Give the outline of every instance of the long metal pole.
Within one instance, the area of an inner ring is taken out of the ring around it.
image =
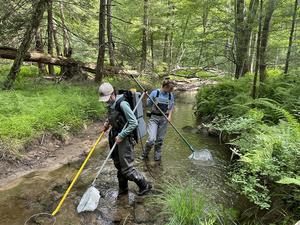
[[[100,141],[105,132],[103,130],[95,143],[91,149],[87,157],[86,158],[78,171],[75,176],[68,188],[66,192],[64,194],[62,198],[59,203],[55,209],[52,213],[51,215],[54,216],[58,213],[65,200],[75,183],[82,172],[82,171],[93,153],[97,145]]]

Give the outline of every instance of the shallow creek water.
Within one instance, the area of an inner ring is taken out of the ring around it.
[[[218,139],[194,132],[182,131],[184,135],[196,149],[207,149],[211,152],[215,162],[213,166],[206,166],[198,162],[189,160],[190,150],[170,127],[163,148],[163,155],[161,165],[156,164],[153,160],[153,152],[150,153],[150,161],[146,164],[137,158],[135,165],[153,182],[155,190],[161,181],[172,179],[178,179],[182,182],[188,181],[191,177],[196,182],[196,187],[205,197],[209,201],[229,207],[237,207],[239,199],[227,184],[227,169],[230,157],[228,150],[219,143]],[[80,178],[77,182],[56,218],[56,224],[68,224],[72,225],[87,224],[97,224],[101,225],[118,224],[162,224],[156,220],[156,214],[146,202],[151,198],[151,194],[144,198],[139,198],[135,195],[137,188],[134,183],[130,183],[130,194],[118,200],[117,195],[117,186],[116,171],[111,160],[98,180],[97,188],[101,191],[101,201],[95,212],[77,215],[76,208],[83,193],[88,187],[106,155],[107,147],[97,149]],[[0,192],[0,225],[22,225],[33,214],[41,212],[52,212],[82,162],[83,160],[70,164],[53,171],[41,171],[32,173],[20,179],[17,186]],[[178,129],[187,126],[195,127],[196,125],[193,109],[195,98],[195,93],[183,92],[176,97],[176,105],[173,117],[173,122]],[[136,147],[136,158],[141,154],[141,146],[139,143]]]

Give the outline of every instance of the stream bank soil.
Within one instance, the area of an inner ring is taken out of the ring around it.
[[[67,136],[63,141],[58,139],[53,135],[49,133],[45,133],[39,137],[30,142],[24,149],[21,156],[12,156],[4,159],[0,159],[0,191],[4,189],[10,188],[20,182],[20,178],[36,171],[41,171],[45,170],[49,171],[54,170],[66,164],[74,162],[85,157],[92,146],[100,134],[100,131],[103,124],[100,122],[95,122],[88,125],[85,125],[84,128],[75,134]],[[104,145],[108,140],[104,136],[99,145]]]

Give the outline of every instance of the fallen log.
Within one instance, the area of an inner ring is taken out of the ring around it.
[[[27,52],[25,55],[24,61],[30,62],[34,62],[53,65],[60,66],[72,67],[81,69],[84,71],[89,72],[95,74],[96,72],[96,64],[92,63],[85,63],[81,61],[70,58],[62,57],[63,56],[56,57],[52,57],[51,55],[35,51],[31,51],[33,52]],[[104,73],[107,75],[111,74],[130,75],[138,75],[138,72],[134,70],[125,70],[120,67],[106,67]],[[0,58],[13,60],[16,58],[17,50],[17,49],[9,47],[0,47]]]

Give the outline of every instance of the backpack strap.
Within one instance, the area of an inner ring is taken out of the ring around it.
[[[158,98],[160,94],[159,88],[158,90],[157,88],[156,97],[157,98]],[[171,100],[172,96],[172,94],[170,93],[168,93],[168,97],[169,101]]]
[[[124,115],[124,114],[123,110],[122,110],[120,105],[123,100],[124,102],[125,98],[123,95],[122,97],[117,100],[116,104],[115,109],[120,112]]]

